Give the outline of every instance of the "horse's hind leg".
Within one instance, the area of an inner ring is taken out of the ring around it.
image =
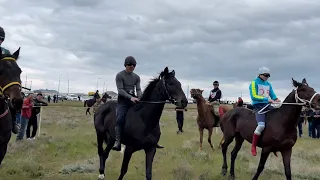
[[[223,176],[225,176],[227,172],[228,167],[227,164],[227,159],[226,155],[228,147],[233,140],[234,136],[230,136],[230,135],[228,136],[224,134],[224,137],[225,139],[222,145],[223,162],[222,168],[222,172],[221,172]]]
[[[212,146],[211,138],[212,136],[213,128],[209,128],[208,131],[208,142],[210,145],[213,150],[214,148],[213,144]]]
[[[282,156],[283,158],[283,162],[285,170],[286,179],[289,180],[293,179],[291,177],[291,168],[290,163],[291,165],[291,160],[292,148],[289,148],[291,149],[285,151],[281,151]]]
[[[107,138],[105,134],[103,133],[97,133],[98,149],[99,158],[100,162],[99,175],[98,179],[100,180],[104,179],[105,175],[105,163],[108,157],[113,145],[114,145],[115,141],[115,140],[111,138],[107,140]],[[103,148],[103,142],[106,141],[107,145],[104,151]]]
[[[145,149],[146,157],[146,180],[151,180],[152,178],[152,166],[154,157],[156,152],[156,148],[154,146],[153,148],[147,149]]]
[[[7,150],[8,143],[1,143],[0,146],[0,166],[6,154]]]
[[[232,180],[236,179],[235,178],[234,170],[235,162],[236,158],[238,153],[241,148],[244,141],[244,138],[239,134],[238,133],[235,137],[235,141],[236,141],[234,148],[231,153],[231,159],[230,174]]]
[[[136,151],[133,147],[127,146],[126,146],[123,159],[121,170],[120,176],[119,176],[118,180],[122,180],[124,176],[127,172],[129,163],[133,153]]]

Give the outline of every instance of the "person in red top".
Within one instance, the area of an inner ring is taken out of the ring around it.
[[[243,105],[243,101],[241,97],[238,97],[237,106],[238,107],[242,107]]]
[[[31,92],[24,100],[21,112],[21,126],[20,131],[17,136],[16,141],[22,140],[25,134],[29,119],[30,119],[32,111],[33,103],[33,95]]]

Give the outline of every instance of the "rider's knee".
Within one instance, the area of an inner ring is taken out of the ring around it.
[[[265,123],[263,122],[259,122],[257,127],[256,128],[254,133],[258,135],[261,135],[262,132],[265,128]]]

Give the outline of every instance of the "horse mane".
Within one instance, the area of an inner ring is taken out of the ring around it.
[[[154,77],[156,78],[150,79],[152,80],[148,82],[150,83],[148,84],[143,92],[142,97],[140,99],[141,101],[145,101],[149,100],[146,98],[150,97],[150,96],[154,89],[157,85],[157,84],[160,80],[160,76],[158,77]]]

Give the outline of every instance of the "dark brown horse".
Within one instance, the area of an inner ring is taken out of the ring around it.
[[[214,127],[219,127],[220,123],[219,124],[219,120],[223,115],[225,113],[229,110],[232,109],[232,105],[221,104],[219,108],[220,115],[221,116],[219,117],[215,115],[212,111],[212,107],[211,106],[206,104],[206,100],[203,98],[202,94],[203,90],[197,89],[191,89],[190,91],[191,97],[195,99],[196,100],[198,113],[197,120],[198,127],[200,135],[200,151],[202,151],[203,135],[203,130],[206,129],[208,130],[208,142],[210,145],[212,149],[214,149],[214,145],[212,144],[211,139],[213,128]]]
[[[23,98],[21,94],[21,81],[20,77],[21,71],[16,61],[19,56],[20,48],[11,55],[4,55],[0,50],[0,165],[4,158],[7,150],[7,146],[9,141],[11,137],[12,125],[12,119],[10,109],[21,109],[23,101]],[[10,104],[9,102],[10,99]]]
[[[85,100],[84,103],[84,107],[88,106],[86,107],[88,107],[86,110],[86,116],[89,112],[89,116],[90,114],[91,116],[90,109],[96,102],[96,98],[91,98],[93,99]],[[99,100],[102,101],[104,103],[106,102],[108,98],[111,98],[111,96],[106,93],[105,93],[101,99]]]
[[[296,81],[292,79],[295,89],[286,97],[280,108],[276,108],[267,113],[266,118],[266,126],[264,131],[262,134],[257,146],[262,148],[260,160],[258,168],[253,180],[257,180],[260,174],[263,170],[268,157],[270,153],[280,151],[282,155],[286,178],[287,180],[291,180],[291,169],[290,165],[291,160],[292,148],[295,144],[297,139],[297,126],[301,110],[303,105],[308,105],[315,109],[320,109],[319,102],[320,104],[320,95],[311,87],[307,83],[305,79],[303,79],[302,83]],[[222,170],[222,174],[226,176],[228,165],[227,167],[226,155],[227,149],[230,143],[235,139],[235,146],[231,153],[231,161],[230,174],[232,179],[235,179],[234,168],[235,160],[240,149],[244,141],[245,140],[252,144],[252,137],[257,124],[254,112],[246,108],[238,107],[240,108],[235,108],[227,112],[223,117],[221,123],[221,128],[223,132],[225,141],[222,145],[223,163]]]

